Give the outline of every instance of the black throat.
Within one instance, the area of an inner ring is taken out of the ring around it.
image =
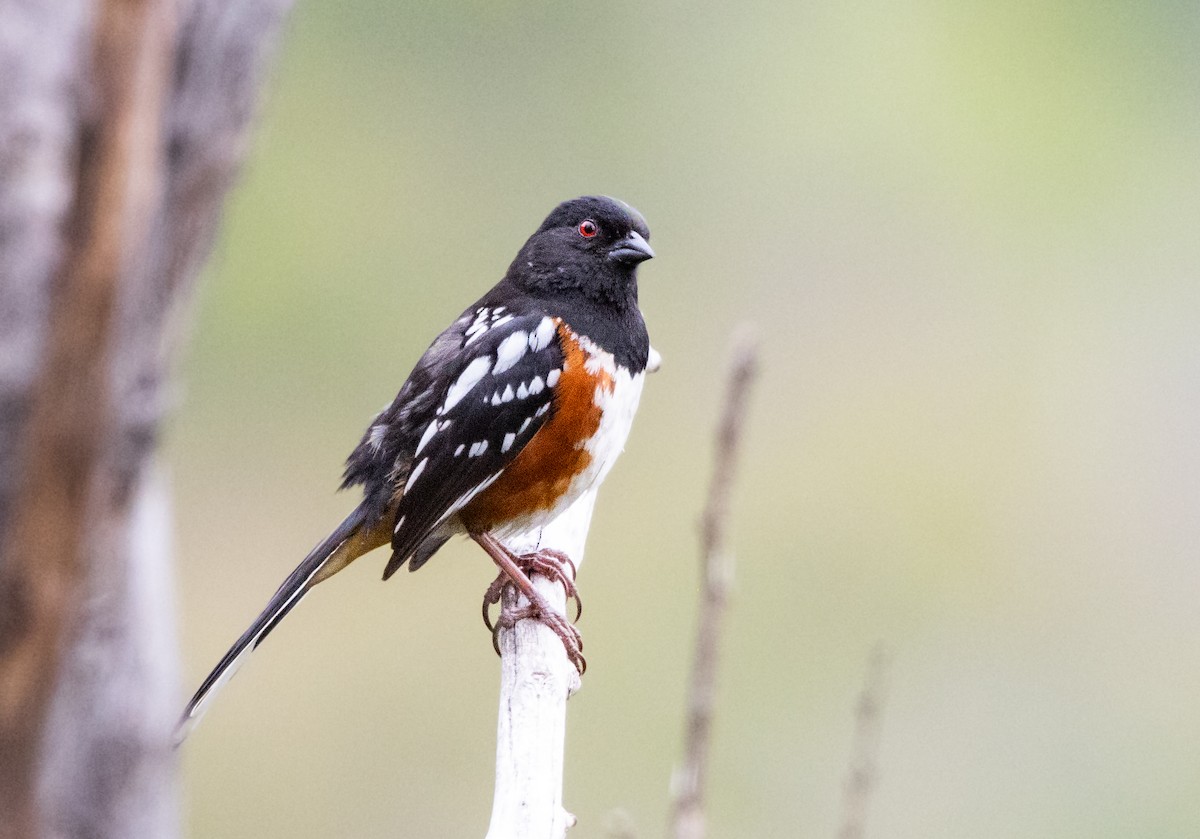
[[[511,272],[476,305],[506,305],[517,311],[538,312],[562,319],[573,331],[591,340],[602,349],[612,354],[617,364],[636,374],[644,371],[648,360],[650,343],[647,328],[637,302],[636,277],[630,280],[623,295],[591,294],[575,286],[561,287],[550,293],[542,292],[533,294],[513,277]]]

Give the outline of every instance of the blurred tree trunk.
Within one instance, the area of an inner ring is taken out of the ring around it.
[[[0,838],[41,836],[169,839],[178,834],[171,729],[178,707],[168,499],[152,463],[160,424],[173,399],[169,375],[195,280],[215,235],[222,203],[244,154],[258,95],[289,0],[0,0]]]

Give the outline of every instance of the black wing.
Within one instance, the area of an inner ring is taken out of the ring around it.
[[[481,307],[474,307],[458,318],[437,337],[416,364],[393,401],[375,417],[347,461],[341,489],[362,485],[368,507],[375,519],[383,515],[391,503],[397,484],[402,486],[411,467],[411,455],[424,429],[443,398],[447,382],[461,371],[466,333]]]
[[[363,484],[368,499],[379,514],[396,502],[392,557],[384,576],[389,576],[422,546],[428,536],[499,475],[550,416],[554,387],[564,363],[555,320],[539,312],[519,314],[503,307],[482,305],[470,310],[447,329],[426,352],[394,401],[372,424],[348,463],[345,485]]]
[[[418,440],[396,513],[392,560],[387,568],[389,573],[398,568],[429,534],[494,481],[550,417],[554,387],[564,362],[554,319],[538,315],[519,317],[491,330],[466,347],[470,360],[446,388],[442,399]]]

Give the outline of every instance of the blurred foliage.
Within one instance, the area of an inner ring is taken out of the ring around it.
[[[618,807],[649,837],[661,833],[680,729],[696,592],[695,532],[729,330],[743,318],[758,323],[766,350],[737,505],[738,587],[729,620],[713,759],[711,818],[713,837],[833,836],[851,744],[854,702],[872,644],[881,639],[894,657],[870,831],[885,837],[1196,837],[1200,740],[1200,447],[1196,444],[1200,386],[1200,6],[1179,2],[715,4],[407,3],[302,3],[294,15],[252,157],[206,279],[169,452],[178,492],[187,688],[193,687],[302,555],[354,502],[334,494],[342,459],[435,333],[502,273],[522,241],[557,201],[590,191],[619,195],[645,212],[659,257],[642,269],[642,304],[665,367],[650,381],[628,451],[603,492],[582,577],[589,672],[570,714],[566,803],[581,819],[571,837],[598,837]],[[192,836],[367,837],[482,835],[490,811],[497,667],[477,606],[493,570],[480,551],[456,544],[420,573],[379,584],[383,555],[367,558],[307,599],[233,683],[185,749]]]

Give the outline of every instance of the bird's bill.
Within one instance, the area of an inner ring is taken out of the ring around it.
[[[631,231],[628,235],[614,244],[608,252],[608,260],[633,264],[637,264],[654,257],[655,253],[643,236],[636,231]]]

